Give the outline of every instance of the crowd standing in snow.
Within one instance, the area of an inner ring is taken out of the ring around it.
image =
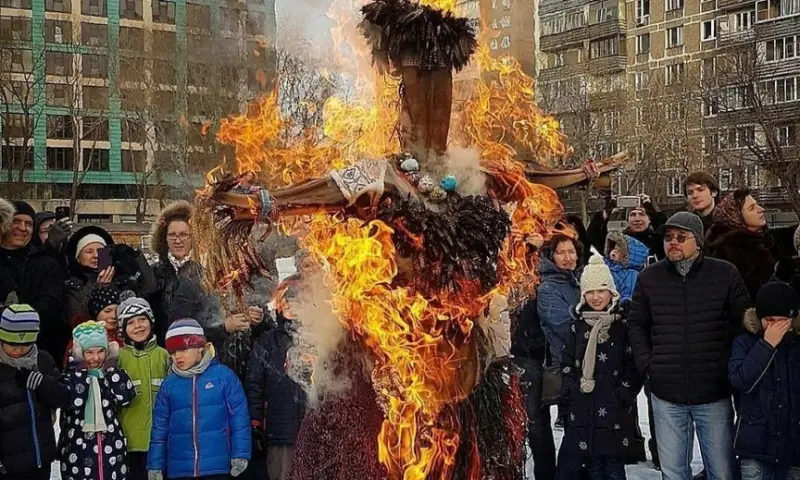
[[[800,229],[768,229],[762,208],[746,189],[723,196],[713,176],[697,171],[685,179],[687,210],[668,217],[644,194],[638,206],[619,209],[610,199],[585,228],[576,216],[565,219],[577,235],[554,235],[541,250],[537,295],[514,311],[511,354],[522,369],[528,424],[527,436],[536,480],[624,479],[626,464],[650,461],[666,480],[691,480],[692,439],[697,435],[705,470],[694,478],[784,480],[800,477]],[[90,225],[73,232],[71,222],[34,209],[25,202],[0,202],[0,480],[49,479],[54,460],[63,480],[261,479],[287,480],[292,470],[296,441],[308,404],[305,392],[288,373],[289,352],[298,334],[298,291],[316,266],[301,250],[296,257],[297,274],[279,285],[267,284],[268,293],[234,309],[201,287],[203,271],[193,251],[192,205],[179,201],[165,207],[153,228],[150,248],[157,261],[151,266],[142,252],[118,242],[102,228]],[[557,450],[549,411],[557,405],[556,427],[565,432]],[[637,420],[647,414],[652,438],[646,443]],[[648,397],[648,412],[638,411],[636,399],[642,388]],[[624,231],[610,227],[610,220],[621,215],[628,220]],[[266,307],[273,300],[274,316]]]

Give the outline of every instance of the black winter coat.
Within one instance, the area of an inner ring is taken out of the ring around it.
[[[536,301],[533,299],[526,302],[521,309],[512,314],[512,326],[513,330],[511,348],[514,361],[523,371],[521,378],[522,390],[525,396],[526,411],[531,421],[541,415],[540,411],[543,407],[541,399],[542,393],[543,368],[546,358],[549,358],[546,340],[537,312]],[[534,428],[532,424],[528,428]]]
[[[40,385],[35,391],[27,390],[16,378],[18,370],[5,364],[0,364],[0,460],[9,474],[23,476],[41,467],[48,469],[50,465],[56,458],[56,441],[52,421],[52,416],[65,400],[67,389],[59,380],[59,373],[52,357],[41,349],[38,354],[38,369],[44,376]]]
[[[41,250],[29,244],[26,248],[15,250],[6,250],[0,246],[0,275],[6,275],[5,279],[0,278],[0,284],[10,285],[16,292],[20,303],[30,304],[40,316],[40,332],[37,343],[41,349],[49,353],[52,358],[61,360],[72,333],[66,323],[63,313],[65,289],[64,284],[68,277],[63,267],[47,252]]]
[[[565,433],[561,448],[566,448],[575,456],[582,455],[587,459],[598,456],[625,456],[635,437],[629,419],[642,383],[635,364],[625,322],[624,312],[619,312],[620,318],[609,326],[609,338],[603,343],[598,343],[594,374],[595,388],[591,393],[583,393],[580,388],[584,356],[587,348],[591,327],[582,318],[576,318],[570,329],[562,356],[562,401],[568,412],[565,421]]]
[[[287,353],[294,343],[286,321],[279,317],[280,326],[263,334],[254,342],[250,355],[245,385],[251,420],[263,425],[265,440],[267,445],[294,445],[306,410],[306,395],[302,388],[287,375]]]
[[[800,467],[800,338],[797,333],[800,329],[800,319],[794,319],[794,331],[789,331],[775,349],[763,339],[763,330],[753,308],[745,314],[744,327],[748,331],[735,339],[729,364],[730,381],[739,394],[738,416],[734,444],[735,453],[742,457],[785,466]]]
[[[673,263],[663,260],[645,269],[640,275],[633,295],[629,318],[630,338],[637,367],[642,375],[649,374],[652,395],[668,402],[687,405],[707,404],[730,396],[731,390],[728,380],[728,362],[732,340],[740,330],[743,313],[750,304],[749,296],[740,276],[733,265],[725,261],[699,256],[684,279]]]
[[[168,260],[162,260],[153,267],[157,288],[157,292],[153,300],[153,307],[155,318],[157,338],[160,344],[164,344],[167,329],[171,322],[179,318],[171,318],[171,308],[182,283],[187,282],[194,282],[200,285],[202,273],[200,265],[194,261],[190,261],[183,265],[178,273]],[[189,318],[198,318],[190,316]]]

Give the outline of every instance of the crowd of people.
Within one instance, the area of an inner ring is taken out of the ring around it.
[[[609,228],[609,220],[620,212],[610,200],[585,229],[577,217],[566,218],[577,234],[555,234],[541,250],[537,294],[513,313],[512,356],[522,368],[529,441],[536,480],[625,479],[625,464],[647,461],[645,440],[639,429],[639,416],[647,415],[651,433],[648,447],[654,465],[666,480],[690,480],[694,435],[699,441],[706,479],[725,480],[744,478],[780,480],[800,477],[800,232],[767,229],[763,210],[745,189],[723,197],[713,177],[700,171],[685,179],[688,209],[667,218],[647,196],[627,212],[627,229]],[[202,289],[203,271],[193,252],[192,205],[177,201],[164,209],[152,229],[150,248],[158,260],[152,266],[140,251],[118,242],[96,225],[79,228],[49,212],[36,212],[26,203],[1,201],[0,211],[0,480],[49,479],[52,461],[59,460],[62,480],[218,479],[239,478],[282,480],[290,478],[295,442],[309,402],[303,389],[287,374],[287,356],[297,330],[297,303],[302,279],[316,268],[300,251],[295,260],[298,272],[276,288],[273,316],[263,298],[249,298],[242,312]],[[550,407],[557,406],[556,427],[565,430],[560,448],[556,449]],[[639,413],[636,399],[644,388],[649,411]]]
[[[525,371],[529,433],[536,480],[626,479],[625,465],[646,460],[645,443],[640,431],[636,398],[643,387],[647,398],[651,437],[649,447],[653,464],[665,480],[691,480],[694,437],[698,439],[704,470],[693,478],[784,480],[800,478],[800,279],[800,228],[768,229],[763,209],[747,189],[736,190],[723,198],[715,179],[705,171],[689,174],[684,183],[688,208],[667,218],[645,194],[637,206],[619,210],[610,199],[585,230],[573,220],[577,236],[555,235],[543,249],[537,295],[517,312],[513,354]],[[550,404],[558,404],[558,424],[565,431],[557,454],[550,424]],[[625,230],[609,229],[609,220],[622,211],[628,215]],[[541,394],[559,383],[561,396],[555,401]]]

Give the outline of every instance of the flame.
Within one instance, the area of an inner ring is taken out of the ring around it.
[[[420,0],[419,4],[434,7],[446,12],[455,12],[457,5],[457,0]]]

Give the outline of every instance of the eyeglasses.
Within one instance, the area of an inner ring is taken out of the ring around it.
[[[178,240],[185,241],[187,240],[192,236],[188,233],[184,233],[176,234],[172,233],[167,235],[168,240],[173,242]]]
[[[675,234],[670,233],[666,233],[664,237],[665,243],[669,243],[674,239],[678,241],[678,243],[682,244],[686,242],[687,240],[695,238],[694,236],[683,233]]]

